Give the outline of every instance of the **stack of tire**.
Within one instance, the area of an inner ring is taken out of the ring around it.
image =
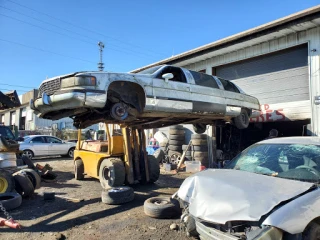
[[[209,163],[208,156],[208,148],[207,135],[205,134],[192,134],[191,137],[192,144],[191,145],[189,148],[189,149],[186,154],[186,156],[191,156],[192,158],[192,160],[201,162],[201,165],[207,167],[208,167]]]
[[[168,152],[169,158],[172,156],[181,156],[182,154],[182,145],[184,144],[185,140],[185,130],[184,130],[182,125],[176,125],[169,128],[169,143],[168,147],[169,151]],[[178,163],[176,162],[171,162],[174,163]]]

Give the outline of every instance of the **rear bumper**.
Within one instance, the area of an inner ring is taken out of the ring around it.
[[[75,90],[61,91],[54,94],[50,96],[43,94],[42,97],[30,102],[30,108],[34,110],[35,114],[39,116],[43,116],[45,114],[49,112],[57,111],[67,109],[74,109],[87,107],[88,108],[102,108],[105,106],[107,99],[107,93],[103,90],[88,90],[78,89],[80,90]]]

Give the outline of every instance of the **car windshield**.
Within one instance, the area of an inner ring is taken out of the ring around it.
[[[150,75],[154,73],[163,66],[155,66],[157,67],[152,67],[141,71],[136,73],[140,74],[150,74]]]
[[[15,137],[12,132],[8,127],[0,127],[0,135],[4,137],[5,139],[10,140],[15,140]]]
[[[303,181],[318,183],[320,179],[320,146],[316,145],[292,144],[254,144],[235,157],[225,168],[229,169],[233,169],[278,177]]]

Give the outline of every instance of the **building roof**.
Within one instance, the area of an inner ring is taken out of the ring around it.
[[[223,48],[230,45],[249,40],[253,38],[268,34],[268,33],[290,27],[306,21],[310,21],[320,18],[320,5],[298,12],[276,20],[259,26],[242,32],[222,39],[199,47],[177,55],[171,57],[151,64],[131,71],[134,73],[155,66],[162,64],[174,64],[183,60],[193,58],[203,54],[205,54],[209,51],[213,51],[220,48]],[[319,26],[319,22],[314,22],[313,27]],[[308,24],[309,28],[313,25],[309,25]]]

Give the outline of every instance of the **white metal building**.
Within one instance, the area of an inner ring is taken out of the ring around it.
[[[233,81],[247,93],[257,97],[261,103],[261,115],[257,118],[251,119],[252,125],[260,127],[269,125],[269,128],[277,126],[283,128],[283,124],[294,123],[291,129],[298,129],[293,135],[302,135],[308,123],[313,135],[320,135],[320,107],[315,99],[320,95],[320,77],[319,70],[320,64],[319,60],[320,54],[320,5],[257,27],[197,48],[132,71],[136,72],[152,66],[163,64],[170,64],[218,76]]]

